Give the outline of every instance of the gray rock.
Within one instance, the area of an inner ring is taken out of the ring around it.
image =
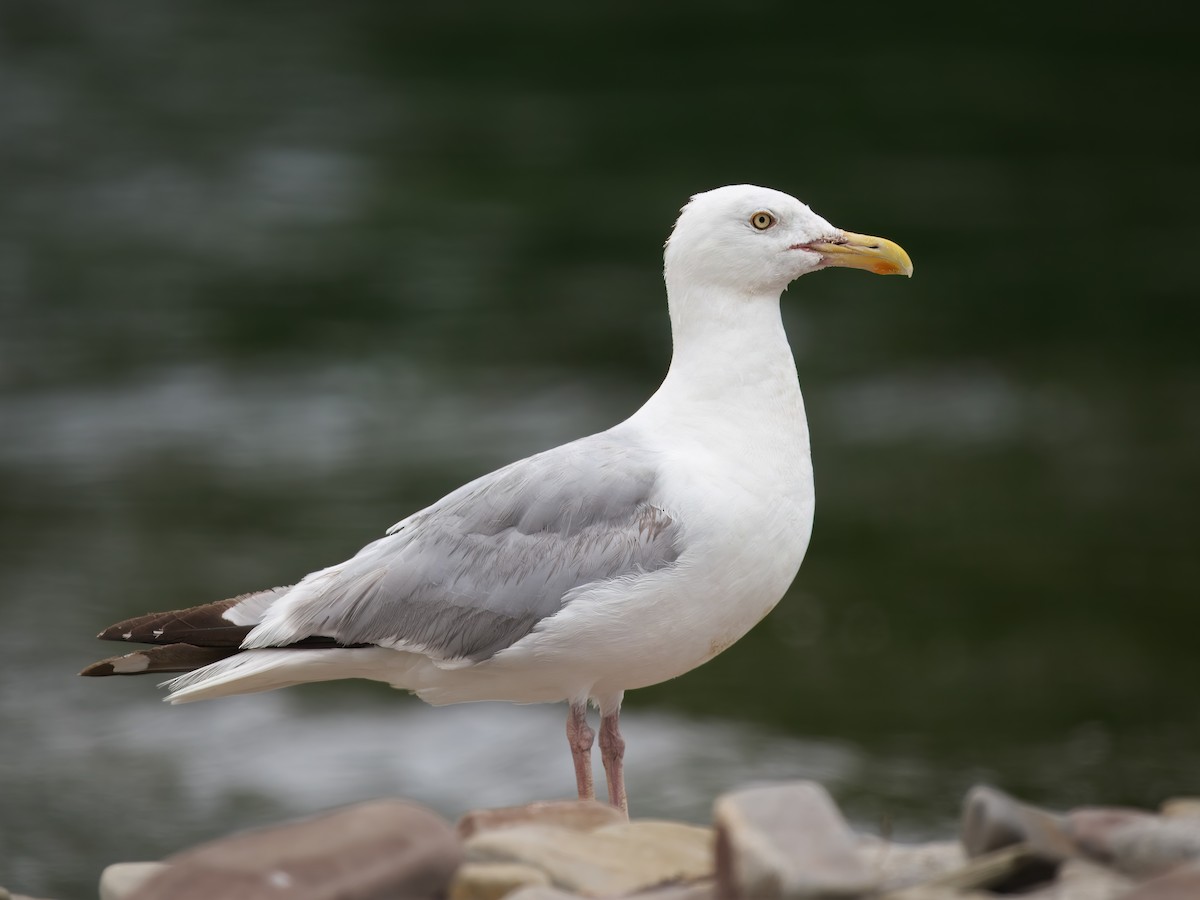
[[[538,802],[521,806],[471,811],[462,817],[455,827],[461,838],[466,839],[481,831],[531,824],[550,825],[584,831],[589,831],[605,825],[616,824],[627,821],[627,817],[620,809],[592,800]]]
[[[461,845],[447,823],[428,810],[399,800],[381,800],[357,805],[304,820],[220,839],[170,857],[168,867],[133,892],[129,900],[252,900],[267,897],[291,900],[329,900],[352,897],[358,900],[419,900],[443,896],[462,857]]]
[[[804,781],[737,791],[720,796],[714,805],[714,821],[717,831],[717,895],[724,900],[751,898],[755,900],[856,897],[872,889],[875,883],[867,867],[857,854],[857,840],[825,789],[814,782]]]
[[[125,900],[146,882],[166,868],[166,864],[159,862],[129,862],[109,865],[102,871],[99,883],[99,900]]]
[[[960,838],[968,857],[974,857],[1020,843],[1028,844],[1033,850],[1050,860],[1063,860],[1075,854],[1073,843],[1066,834],[1064,817],[1021,802],[1001,791],[986,785],[977,785],[968,791],[963,805]]]
[[[1022,846],[1024,851],[1013,856],[1013,866],[1007,879],[991,885],[994,890],[1011,891],[1024,889],[1053,880],[1062,862],[1075,854],[1075,846],[1065,831],[1064,817],[1021,802],[999,790],[985,785],[977,785],[968,792],[964,800],[959,837],[969,858],[974,858],[1010,847]]]
[[[1085,808],[1071,811],[1067,817],[1067,830],[1080,850],[1092,858],[1136,878],[1147,878],[1162,874],[1184,863],[1200,860],[1200,818],[1189,816],[1163,817],[1135,809],[1117,808]]]
[[[515,862],[534,866],[546,872],[555,887],[595,896],[633,893],[666,883],[694,881],[712,876],[712,833],[709,829],[669,822],[639,821],[607,826],[588,832],[543,825],[525,825],[477,833],[465,842],[466,855],[469,862]]]

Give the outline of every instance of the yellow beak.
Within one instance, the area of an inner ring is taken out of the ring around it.
[[[820,254],[826,266],[836,266],[862,269],[883,275],[899,274],[911,277],[913,273],[913,265],[906,251],[897,244],[887,239],[845,231],[840,239],[812,242],[803,246],[803,248]]]

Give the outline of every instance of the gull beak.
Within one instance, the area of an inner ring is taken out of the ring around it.
[[[795,249],[802,249],[819,254],[822,258],[822,265],[864,269],[876,274],[887,275],[897,274],[912,277],[913,265],[906,251],[897,244],[887,239],[845,231],[839,237],[796,245]]]

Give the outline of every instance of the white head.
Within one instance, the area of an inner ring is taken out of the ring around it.
[[[778,296],[791,281],[809,272],[831,266],[862,268],[881,274],[912,274],[912,265],[906,253],[891,241],[844,231],[827,222],[799,200],[776,190],[749,185],[732,185],[698,194],[683,208],[665,248],[665,274],[669,289],[683,286],[710,287],[743,294],[771,294]]]

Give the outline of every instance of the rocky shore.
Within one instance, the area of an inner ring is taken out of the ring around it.
[[[159,862],[115,863],[103,872],[99,885],[100,900],[260,900],[434,900],[569,900],[576,897],[632,897],[641,900],[740,900],[744,898],[922,900],[976,900],[1008,894],[1047,900],[1200,900],[1200,799],[1170,799],[1158,811],[1092,806],[1057,814],[1025,804],[993,788],[977,785],[964,799],[958,838],[913,846],[854,833],[825,789],[815,782],[799,781],[729,792],[715,799],[711,827],[665,821],[626,819],[619,811],[596,802],[555,802],[470,812],[454,826],[423,807],[400,800],[379,800],[203,844]],[[0,888],[0,900],[19,897]]]

